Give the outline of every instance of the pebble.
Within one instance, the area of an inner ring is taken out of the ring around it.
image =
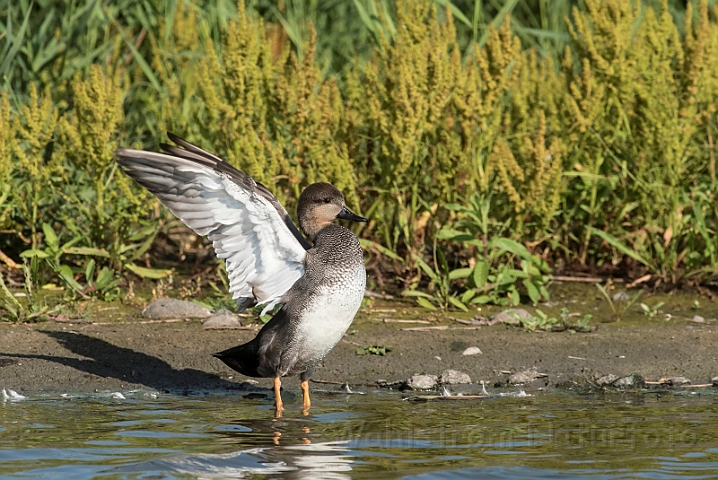
[[[523,371],[514,373],[509,376],[508,382],[514,384],[521,384],[528,383],[538,378],[545,377],[546,375],[538,372],[536,369],[528,369]]]
[[[615,302],[619,301],[626,302],[630,301],[631,299],[630,295],[628,295],[625,291],[622,291],[618,292],[612,296],[612,300]]]
[[[713,386],[718,387],[718,376],[714,377],[713,377],[711,381]]]
[[[448,385],[463,384],[470,384],[471,380],[470,376],[466,373],[454,370],[449,369],[444,371],[441,375],[439,379],[440,383]]]
[[[509,324],[518,324],[520,319],[528,319],[533,317],[529,312],[524,309],[518,309],[509,309],[498,313],[491,316],[491,320],[495,322],[499,322]]]
[[[596,384],[599,386],[604,386],[612,384],[614,382],[620,378],[617,375],[613,374],[609,374],[601,377],[597,380],[596,379]]]
[[[238,316],[226,309],[221,309],[203,321],[203,327],[206,329],[227,329],[236,328],[241,326]]]
[[[644,382],[643,377],[637,374],[633,374],[628,376],[617,379],[612,385],[619,388],[637,387],[641,387],[645,385]]]
[[[408,385],[411,389],[418,390],[424,390],[431,389],[436,387],[438,382],[438,377],[435,375],[417,375],[412,376],[408,381]]]
[[[482,352],[478,347],[474,346],[465,349],[462,353],[462,355],[467,356],[482,354]]]
[[[691,384],[690,380],[686,378],[681,376],[676,376],[678,377],[672,377],[661,379],[662,383],[667,384],[670,386],[678,386],[686,384]]]
[[[169,298],[162,298],[150,303],[142,312],[142,316],[154,319],[164,319],[203,318],[211,317],[212,312],[206,308],[192,302]]]
[[[700,323],[705,323],[705,318],[699,315],[695,315],[692,319],[693,322]]]

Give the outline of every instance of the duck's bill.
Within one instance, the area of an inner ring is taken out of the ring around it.
[[[358,222],[368,222],[367,218],[357,215],[349,210],[348,208],[344,207],[337,216],[337,218],[342,219]]]

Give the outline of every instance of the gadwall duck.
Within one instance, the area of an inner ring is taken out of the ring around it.
[[[341,192],[331,184],[322,182],[310,185],[300,194],[297,211],[299,226],[307,238],[302,236],[277,198],[265,187],[220,158],[168,132],[169,138],[180,147],[161,144],[162,153],[121,148],[114,154],[125,173],[153,194],[193,231],[212,240],[217,257],[225,259],[231,292],[241,311],[256,304],[265,304],[263,313],[281,303],[281,308],[250,342],[213,355],[235,370],[249,377],[273,377],[276,412],[279,417],[283,409],[280,391],[282,377],[300,375],[304,412],[311,408],[308,381],[317,365],[341,339],[351,323],[362,301],[367,281],[362,251],[357,237],[349,230],[333,222],[337,219],[366,222],[366,218],[354,214],[346,206]]]

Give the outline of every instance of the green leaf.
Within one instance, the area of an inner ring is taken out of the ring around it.
[[[68,265],[60,265],[58,271],[61,277],[65,282],[69,286],[78,293],[82,293],[83,288],[74,278],[73,272]]]
[[[476,291],[472,289],[469,289],[462,294],[460,299],[462,303],[466,304],[467,303],[476,295]]]
[[[166,269],[157,269],[142,267],[132,264],[125,264],[124,267],[142,278],[157,279],[165,278],[172,274],[172,270]]]
[[[492,239],[489,243],[489,248],[497,248],[518,256],[522,258],[530,259],[531,255],[525,246],[514,240],[507,238],[500,237]]]
[[[470,276],[472,272],[472,268],[458,268],[460,269],[455,269],[450,272],[449,273],[448,277],[450,280],[454,280],[464,278],[466,278]]]
[[[63,248],[63,252],[67,254],[81,255],[90,256],[97,256],[105,258],[109,258],[110,254],[105,250],[100,248],[86,247],[67,247]]]
[[[428,309],[429,310],[436,311],[437,309],[436,307],[423,297],[418,297],[417,299],[417,303],[424,308]]]
[[[109,285],[111,285],[113,278],[113,272],[109,269],[107,267],[103,267],[98,274],[95,283],[95,288],[101,291],[107,288],[113,288]]]
[[[85,270],[85,280],[89,285],[94,277],[95,266],[96,266],[94,259],[90,259],[87,264]]]
[[[59,247],[59,241],[58,237],[50,225],[44,222],[42,226],[45,241],[48,247],[49,247],[53,250],[57,250]]]
[[[433,281],[437,284],[441,284],[441,279],[439,275],[419,256],[413,253],[412,256],[416,262],[420,267],[431,279]]]
[[[486,304],[491,302],[493,298],[487,295],[480,295],[482,296],[475,297],[471,302],[475,304]]]
[[[540,284],[538,288],[539,290],[539,292],[544,300],[549,300],[550,298],[549,292],[545,286],[546,285]]]
[[[513,289],[509,294],[510,301],[513,306],[518,306],[520,302],[520,297],[519,293],[514,289],[516,288],[512,286]]]
[[[447,227],[440,229],[436,234],[436,238],[441,239],[450,239],[454,240],[458,237],[468,236],[470,238],[474,238],[467,233]]]
[[[586,229],[591,233],[599,237],[624,254],[646,266],[650,267],[649,262],[635,251],[631,249],[611,234],[590,226],[586,226]]]
[[[422,297],[430,299],[434,299],[434,297],[424,292],[416,290],[406,290],[402,292],[402,295],[406,296],[417,297]]]
[[[466,207],[456,203],[448,203],[450,204],[445,204],[443,207],[448,210],[453,211],[458,211],[462,212],[466,211]]]
[[[134,251],[134,252],[127,260],[128,263],[136,260],[146,252],[151,246],[157,234],[157,230],[155,230],[147,237],[143,241],[138,249]]]
[[[48,258],[51,256],[43,250],[35,249],[30,249],[24,251],[20,253],[20,257],[25,258],[35,258],[33,257],[42,258]]]
[[[4,52],[2,64],[0,64],[0,75],[4,77],[4,76],[8,75],[13,66],[16,62],[16,57],[25,42],[25,33],[28,27],[29,20],[32,14],[33,8],[28,8],[26,15],[18,33],[13,39],[11,28],[7,28],[5,32],[7,38],[6,40],[7,50]],[[8,12],[8,23],[11,17]]]
[[[523,279],[522,283],[526,289],[529,297],[534,304],[538,303],[539,299],[539,292],[533,282],[528,279]]]
[[[475,266],[472,273],[472,277],[474,284],[475,288],[481,288],[486,284],[489,272],[490,266],[489,262],[482,261],[478,261]]]
[[[465,311],[463,312],[468,312],[468,308],[458,299],[456,297],[450,296],[452,297],[448,297],[449,302],[461,310]]]

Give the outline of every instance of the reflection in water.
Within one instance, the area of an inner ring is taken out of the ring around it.
[[[703,389],[700,396],[689,393],[590,395],[545,394],[526,397],[493,397],[487,400],[404,401],[400,394],[375,392],[361,397],[352,395],[317,395],[314,413],[304,417],[297,412],[274,419],[271,399],[220,396],[182,397],[144,392],[122,392],[124,398],[112,398],[108,393],[60,398],[29,398],[14,402],[0,402],[0,474],[5,478],[166,478],[249,478],[344,479],[389,477],[424,478],[542,478],[569,477],[616,478],[712,478],[718,469],[718,395]]]
[[[180,474],[190,474],[202,479],[223,478],[244,478],[250,475],[261,475],[282,474],[282,478],[342,480],[350,479],[352,459],[349,455],[349,450],[343,445],[347,442],[326,442],[322,443],[281,447],[254,448],[230,453],[218,454],[179,455],[159,460],[153,460],[110,470],[106,473],[123,473],[158,472]]]

